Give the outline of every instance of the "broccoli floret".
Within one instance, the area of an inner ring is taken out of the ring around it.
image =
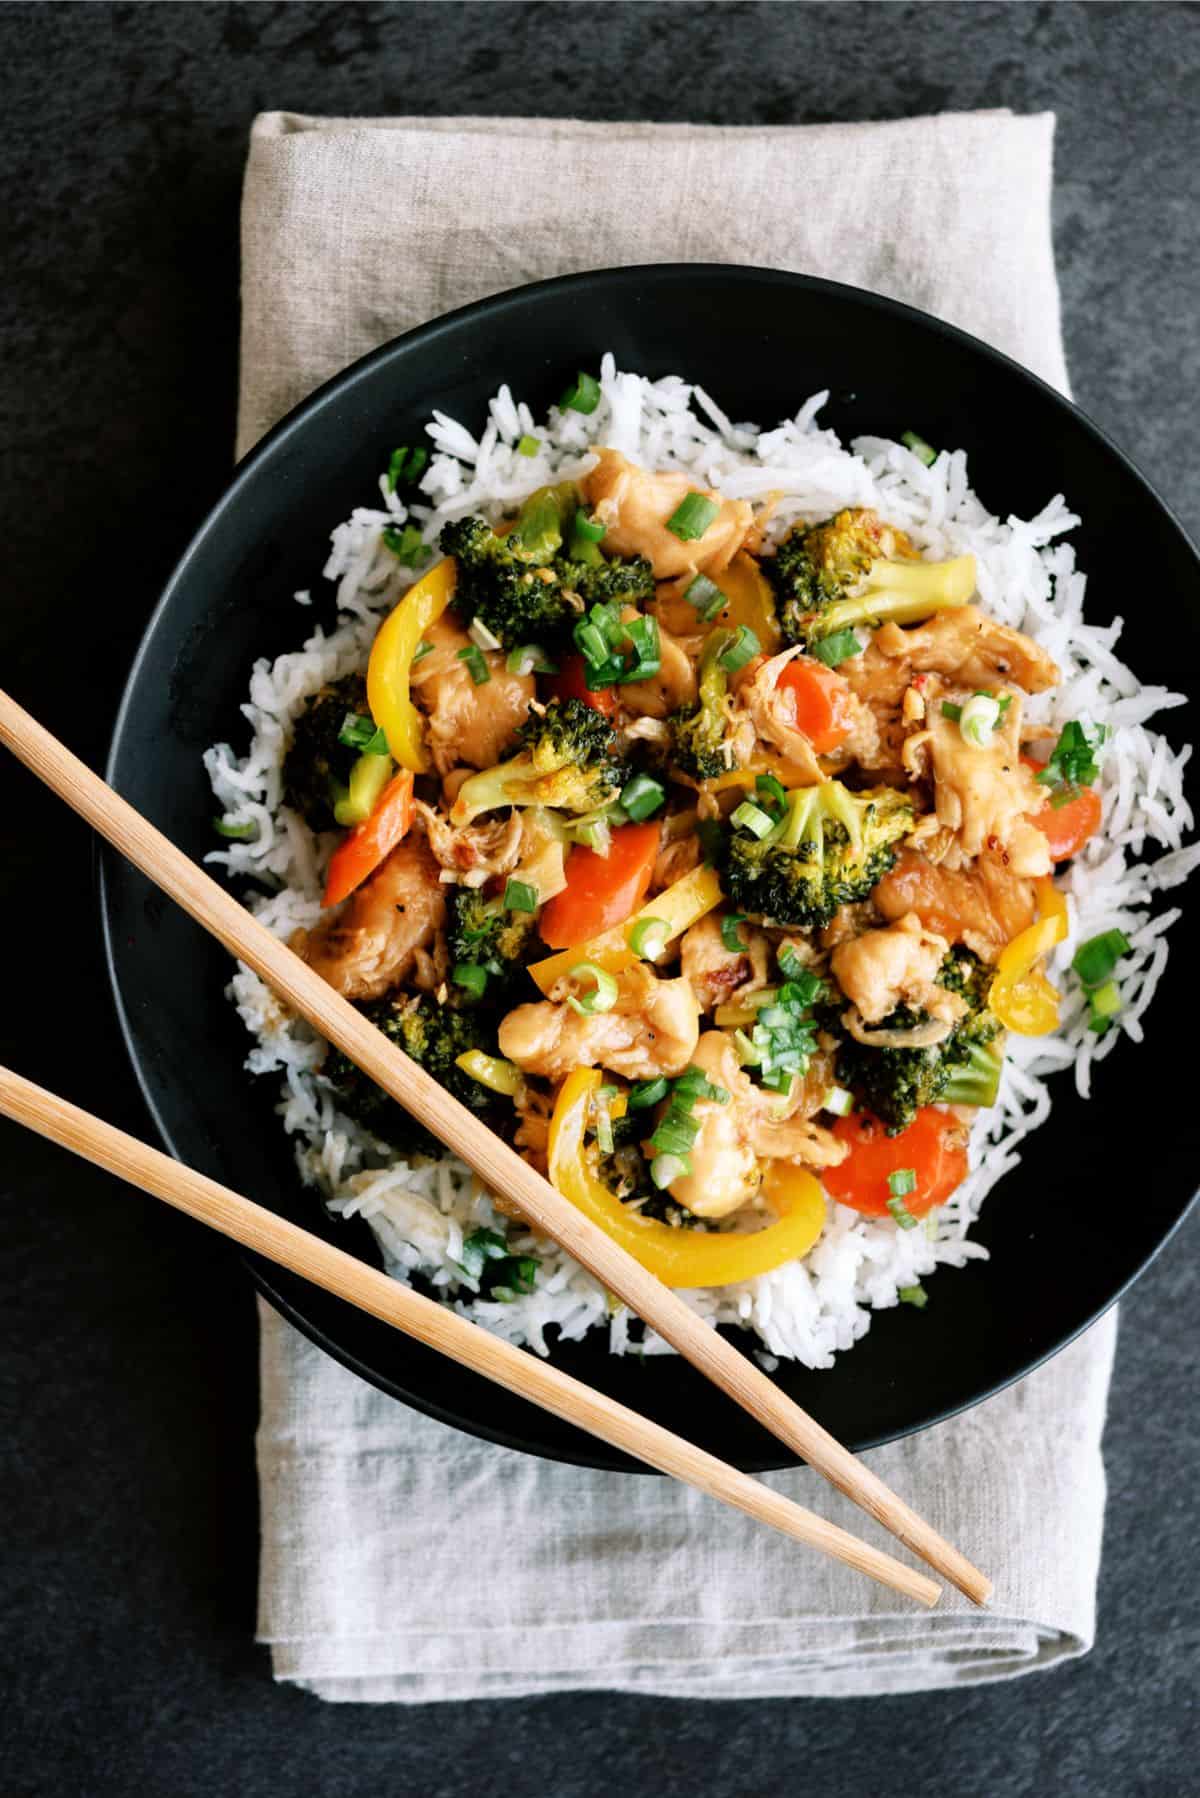
[[[875,511],[852,507],[815,527],[798,527],[783,541],[775,557],[765,560],[762,566],[777,595],[780,625],[786,641],[808,649],[832,634],[859,626],[870,627],[889,620],[901,624],[917,622],[941,610],[965,604],[975,589],[974,557],[964,556],[943,563],[887,559],[883,549],[884,538],[908,542],[881,522]]]
[[[582,814],[615,802],[627,778],[627,770],[612,756],[617,734],[607,718],[578,698],[550,702],[541,714],[534,712],[518,733],[514,754],[497,766],[471,776],[460,789],[450,814],[454,825],[467,825],[478,814],[504,806],[545,806]]]
[[[502,897],[486,898],[481,890],[459,886],[451,889],[449,905],[448,944],[453,962],[483,965],[490,976],[486,996],[489,1001],[516,986],[533,953],[538,950],[537,913],[504,910]]]
[[[475,1048],[497,1055],[494,1018],[477,1012],[441,1005],[432,997],[421,995],[396,1000],[387,998],[358,1007],[377,1027],[469,1109],[493,1125],[502,1119],[509,1102],[456,1067],[457,1056]],[[342,1110],[403,1153],[439,1156],[445,1153],[443,1145],[336,1047],[329,1055],[324,1070]]]
[[[867,1045],[841,1033],[838,1023],[828,1016],[824,1021],[841,1036],[836,1062],[837,1082],[857,1092],[893,1135],[912,1122],[918,1110],[934,1103],[988,1105],[995,1102],[1003,1056],[1000,1023],[986,1007],[993,974],[970,950],[959,947],[950,952],[939,971],[936,983],[962,996],[971,1009],[941,1042],[921,1048],[890,1048]],[[883,1030],[913,1030],[930,1021],[926,1012],[903,1005],[894,1009],[876,1028]]]
[[[693,708],[682,708],[671,717],[672,760],[680,770],[700,780],[712,779],[729,771],[730,763],[723,751],[728,722],[727,675],[718,658],[731,639],[731,633],[722,630],[711,633],[704,643],[699,663],[698,704]]]
[[[747,824],[735,823],[725,838],[719,855],[724,893],[739,910],[779,923],[818,928],[828,923],[840,906],[864,899],[895,862],[894,843],[913,827],[912,801],[895,789],[884,787],[857,793],[832,780],[790,792],[781,818],[760,838]]]
[[[568,635],[583,607],[614,600],[622,604],[636,603],[654,596],[653,570],[645,558],[605,559],[595,545],[571,538],[570,523],[579,504],[578,490],[569,483],[538,490],[524,502],[513,529],[498,535],[480,515],[470,515],[446,524],[440,538],[441,549],[457,561],[455,608],[468,620],[476,618],[507,648],[535,642],[548,647]]]
[[[369,717],[365,680],[359,675],[351,675],[322,688],[309,699],[294,725],[292,741],[283,764],[284,802],[300,813],[312,829],[320,831],[335,828],[333,806],[339,790],[344,788],[360,751],[339,743],[339,735],[348,714]]]

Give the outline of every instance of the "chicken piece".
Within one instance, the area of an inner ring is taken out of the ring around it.
[[[906,628],[888,622],[877,631],[872,643],[882,657],[905,664],[911,671],[941,674],[968,688],[995,686],[1000,683],[1013,683],[1028,693],[1038,693],[1058,684],[1061,677],[1058,667],[1046,651],[1030,637],[987,616],[972,604],[940,612],[921,626]]]
[[[998,854],[986,853],[969,866],[957,870],[937,865],[908,848],[874,890],[872,900],[883,917],[894,920],[915,912],[926,928],[953,942],[961,942],[987,962],[994,962],[1004,946],[1034,921],[1035,901],[1032,882],[1013,873]]]
[[[514,810],[508,818],[466,826],[453,826],[443,814],[421,801],[415,803],[415,814],[423,825],[432,854],[443,869],[472,876],[468,884],[481,884],[484,879],[509,873],[515,868],[522,852],[523,814]]]
[[[952,1023],[968,1009],[960,996],[936,985],[936,976],[951,947],[945,937],[928,929],[915,912],[909,912],[888,927],[868,931],[834,949],[831,959],[832,972],[839,987],[867,1025],[879,1023],[902,1003]]]
[[[664,720],[679,708],[694,706],[698,696],[698,684],[695,664],[687,648],[660,625],[659,632],[661,663],[658,673],[645,680],[624,684],[617,689],[622,714],[630,717]],[[636,610],[627,610],[625,616],[638,616]]]
[[[584,478],[583,487],[589,505],[606,526],[605,550],[622,556],[643,555],[651,562],[656,579],[665,580],[696,572],[719,573],[725,569],[741,546],[753,522],[752,508],[747,501],[723,499],[719,494],[699,487],[683,472],[653,473],[632,463],[615,450],[599,449],[597,466]],[[717,504],[717,514],[701,537],[685,542],[667,529],[667,523],[689,492],[700,492]]]
[[[291,945],[324,980],[349,1000],[377,999],[418,970],[428,979],[437,977],[436,948],[445,917],[446,897],[435,860],[421,836],[409,835],[350,898],[343,912],[318,924],[311,932],[298,932]]]
[[[795,767],[797,784],[817,784],[825,778],[808,737],[794,727],[794,701],[790,711],[777,687],[779,676],[785,665],[801,652],[798,648],[791,648],[763,662],[750,682],[739,695],[740,703],[746,707],[759,737],[782,752]]]
[[[547,1174],[549,1130],[554,1103],[552,1095],[540,1092],[528,1083],[522,1083],[513,1099],[513,1105],[518,1121],[513,1140],[514,1146],[526,1161],[543,1175]],[[507,1216],[523,1217],[515,1202],[498,1193],[492,1193],[492,1203]]]
[[[785,1158],[816,1167],[838,1164],[849,1151],[827,1131],[809,1121],[832,1082],[827,1058],[816,1056],[804,1081],[797,1081],[786,1099],[755,1086],[742,1069],[731,1036],[716,1029],[701,1035],[691,1061],[730,1095],[727,1103],[697,1098],[690,1114],[699,1127],[689,1156],[692,1172],[670,1184],[672,1198],[696,1215],[711,1218],[729,1216],[753,1198],[761,1181],[761,1159]]]
[[[769,944],[762,932],[745,923],[739,925],[739,932],[746,947],[743,952],[730,952],[723,944],[720,919],[715,913],[710,913],[684,933],[681,945],[681,973],[690,982],[702,1014],[729,1000],[734,993],[756,990],[768,984]]]
[[[508,670],[503,652],[490,652],[485,655],[490,678],[478,686],[457,652],[471,646],[471,639],[445,614],[429,627],[424,640],[434,647],[413,664],[410,676],[413,699],[428,715],[426,739],[434,766],[440,775],[464,763],[477,770],[492,767],[502,759],[519,726],[525,721],[536,690],[534,675],[515,675]]]
[[[699,865],[704,850],[696,830],[698,819],[697,812],[689,811],[667,818],[652,877],[650,891],[656,893],[672,885]]]
[[[822,949],[828,951],[850,941],[875,927],[879,921],[879,915],[872,901],[868,900],[839,906],[830,923],[822,928],[819,938]]]
[[[620,976],[618,998],[613,1010],[581,1017],[567,1003],[541,1002],[519,1005],[500,1023],[499,1052],[524,1071],[557,1081],[578,1066],[601,1066],[632,1080],[677,1075],[688,1066],[699,1032],[699,1011],[694,993],[685,978],[659,980],[649,968],[639,964]]]
[[[1033,773],[1020,757],[1021,695],[1013,691],[1002,720],[985,748],[967,742],[957,722],[943,713],[943,702],[950,698],[961,707],[970,697],[969,692],[944,688],[935,676],[928,676],[925,727],[909,737],[902,752],[906,769],[916,779],[932,771],[937,821],[953,834],[961,855],[972,860],[986,848],[1005,852],[1013,872],[1032,877],[1048,874],[1052,868],[1045,835],[1030,822],[1029,814],[1039,811],[1045,800]]]
[[[736,1102],[730,1080],[741,1077],[731,1040],[721,1031],[709,1031],[700,1037],[692,1060],[713,1083],[723,1087],[730,1096],[724,1105],[712,1099],[696,1099],[690,1115],[698,1130],[688,1156],[692,1171],[673,1181],[668,1189],[675,1201],[700,1218],[722,1218],[740,1209],[756,1195],[761,1179],[758,1157],[750,1139],[749,1116]]]

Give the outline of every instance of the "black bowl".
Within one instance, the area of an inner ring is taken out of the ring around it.
[[[296,646],[315,617],[293,603],[296,589],[319,591],[329,529],[370,496],[393,444],[416,440],[433,407],[475,425],[501,379],[537,410],[555,400],[570,375],[612,349],[621,365],[654,376],[676,370],[701,383],[735,417],[774,422],[819,388],[832,392],[825,419],[844,436],[918,429],[930,442],[967,448],[974,486],[992,511],[1028,515],[1061,490],[1085,521],[1074,535],[1094,618],[1127,617],[1124,653],[1146,682],[1195,683],[1200,637],[1198,561],[1182,530],[1126,458],[1073,406],[1007,358],[917,311],[856,290],[784,273],[720,266],[654,266],[568,277],[495,297],[412,332],[351,367],[283,421],[247,460],[182,559],[148,627],[125,692],[108,769],[113,786],[198,860],[213,845],[211,800],[200,753],[213,740],[245,741],[241,703],[253,660]],[[1148,1047],[1126,1043],[1097,1071],[1093,1101],[1081,1103],[1068,1075],[1055,1081],[1055,1114],[990,1198],[976,1232],[991,1258],[933,1279],[925,1312],[900,1307],[877,1315],[867,1338],[826,1373],[782,1365],[775,1379],[856,1450],[918,1430],[992,1394],[1058,1350],[1116,1300],[1183,1217],[1200,1163],[1200,1121],[1190,1057],[1164,1053],[1170,998],[1161,993],[1147,1018]],[[378,1259],[365,1224],[334,1225],[299,1179],[272,1108],[273,1082],[254,1084],[242,1070],[247,1038],[222,992],[231,971],[224,951],[125,863],[104,858],[102,896],[112,982],[134,1068],[163,1139],[179,1158],[371,1260]],[[510,1446],[581,1464],[628,1468],[622,1457],[291,1275],[250,1258],[253,1279],[272,1303],[329,1353],[387,1392],[442,1420]],[[682,1360],[610,1358],[599,1335],[554,1356],[569,1371],[751,1471],[789,1464],[782,1448]],[[1176,995],[1197,990],[1197,933],[1175,931],[1170,987]]]

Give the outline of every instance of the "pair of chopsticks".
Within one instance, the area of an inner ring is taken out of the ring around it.
[[[0,741],[97,831],[473,1169],[487,1187],[512,1199],[529,1220],[558,1243],[723,1391],[974,1602],[986,1603],[992,1582],[760,1370],[588,1219],[213,880],[12,700],[0,691]],[[0,1070],[0,1111],[35,1130],[625,1452],[852,1566],[908,1597],[931,1606],[940,1595],[936,1583],[665,1430],[291,1223],[7,1071]]]

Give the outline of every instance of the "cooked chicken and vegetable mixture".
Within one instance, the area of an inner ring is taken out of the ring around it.
[[[744,454],[724,486],[671,454],[642,461],[596,437],[566,445],[532,491],[466,508],[434,489],[423,532],[413,520],[431,484],[425,450],[398,450],[385,480],[390,516],[361,562],[392,580],[348,626],[351,668],[308,689],[275,739],[284,754],[276,817],[308,834],[321,894],[291,938],[310,965],[645,1265],[676,1287],[735,1289],[734,1310],[776,1350],[820,1361],[799,1314],[773,1333],[760,1315],[764,1276],[825,1255],[815,1276],[848,1288],[833,1308],[926,1298],[910,1268],[933,1266],[938,1213],[967,1179],[972,1121],[998,1103],[1009,1045],[1056,1031],[1062,1002],[1045,962],[1068,932],[1068,904],[1055,881],[1101,827],[1105,725],[1038,709],[1063,679],[1047,644],[995,614],[974,554],[930,555],[906,503],[799,508],[788,478],[746,481]],[[504,1311],[584,1276],[460,1170],[439,1187],[439,1146],[343,1056],[308,1042],[288,1102],[318,1113],[290,1121],[307,1137],[307,1171],[378,1225],[390,1263],[512,1330]],[[1066,1004],[1094,1040],[1119,1019],[1130,936],[1114,925],[1077,944]],[[934,474],[935,452],[913,437],[892,448],[916,488]],[[858,1215],[872,1250],[839,1275],[832,1258]],[[547,1302],[525,1340],[551,1321],[577,1334],[575,1307]],[[565,395],[559,435],[604,423]],[[509,448],[512,473],[549,447],[526,431]],[[298,1029],[275,1010],[258,1034]],[[581,376],[575,402],[601,396]]]

